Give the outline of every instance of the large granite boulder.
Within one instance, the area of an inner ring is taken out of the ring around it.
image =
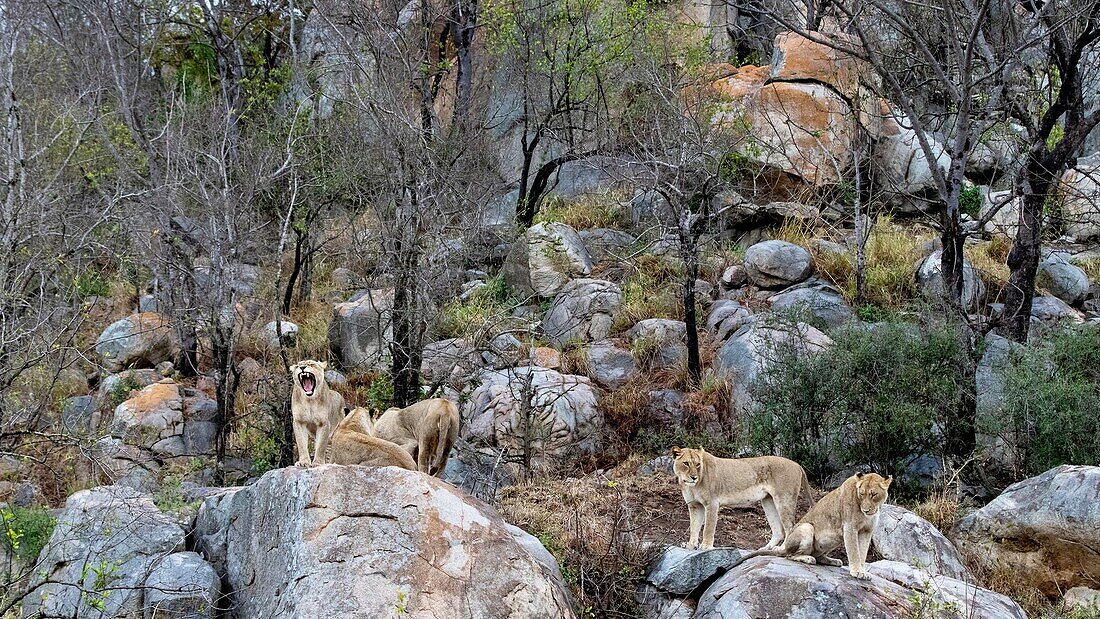
[[[1100,238],[1100,157],[1095,156],[1079,160],[1077,167],[1067,171],[1061,179],[1060,188],[1062,194],[1061,213],[1062,224],[1064,232],[1082,242]]]
[[[855,319],[855,315],[851,308],[841,295],[831,286],[818,286],[794,288],[782,292],[769,299],[772,311],[791,312],[796,314],[805,313],[804,319],[808,319],[829,329],[837,328]]]
[[[608,281],[588,278],[573,280],[564,285],[556,295],[543,320],[543,329],[552,346],[560,348],[569,343],[585,342],[604,339],[610,335],[613,315],[622,303],[622,293],[618,285]]]
[[[23,601],[23,618],[47,617],[94,618],[109,617],[142,618],[146,580],[164,558],[184,549],[185,532],[174,518],[161,512],[147,496],[124,486],[104,486],[75,493],[68,498],[49,541],[43,549],[29,584],[30,593]]]
[[[631,351],[616,345],[615,341],[603,340],[593,343],[585,349],[586,363],[589,377],[595,380],[600,386],[610,390],[619,389],[638,374],[638,369],[633,355]]]
[[[963,552],[976,558],[987,567],[1013,570],[1051,596],[1075,586],[1093,586],[1100,578],[1100,509],[1096,506],[1100,495],[1100,466],[1063,465],[1012,485],[987,505],[963,518],[956,528],[955,538]]]
[[[1061,322],[1080,323],[1084,322],[1081,315],[1068,304],[1058,297],[1047,295],[1036,295],[1032,301],[1032,306],[1030,315],[1033,322],[1046,323],[1056,323]]]
[[[635,350],[645,353],[646,369],[654,370],[661,369],[674,369],[682,365],[687,356],[686,335],[687,329],[684,321],[668,319],[653,318],[640,321],[625,333],[634,346]]]
[[[946,619],[1026,619],[1026,615],[1017,604],[1007,597],[946,576],[931,576],[918,568],[891,561],[878,561],[868,565],[871,580],[863,581],[851,577],[846,566],[839,568],[805,564],[785,559],[758,557],[744,562],[729,570],[701,595],[694,615],[695,619],[734,619],[774,617],[846,617],[864,619],[898,619],[919,616],[929,616]]]
[[[197,553],[188,551],[168,555],[155,566],[145,582],[144,595],[144,619],[213,619],[217,614],[220,591],[220,580],[214,568]]]
[[[151,368],[162,362],[172,360],[178,352],[178,348],[173,331],[166,316],[150,312],[144,312],[135,314],[119,320],[108,326],[97,339],[95,349],[102,365],[108,372],[119,372],[130,367]]]
[[[502,270],[506,283],[515,291],[523,296],[554,297],[570,280],[587,277],[592,271],[592,261],[581,238],[573,228],[563,223],[552,222],[538,224],[529,228],[524,235],[514,243],[506,259]]]
[[[367,618],[398,616],[421,617],[574,618],[570,597],[553,558],[534,537],[503,521],[493,509],[436,478],[399,468],[326,465],[312,468],[285,468],[266,473],[255,484],[206,499],[200,509],[194,534],[197,547],[216,566],[232,596],[234,616],[243,619],[265,619],[269,617],[330,617]]]
[[[792,243],[778,240],[769,240],[753,245],[746,250],[744,265],[750,280],[761,288],[776,288],[789,286],[806,280],[813,272],[812,255],[808,250]]]
[[[973,580],[960,555],[952,543],[929,522],[909,511],[895,505],[885,504],[880,508],[878,524],[872,535],[872,540],[877,551],[884,559],[896,561],[925,570],[929,574],[946,576],[965,581]]]
[[[473,446],[500,449],[514,456],[530,450],[533,467],[547,469],[578,455],[595,453],[600,445],[604,419],[597,407],[599,396],[588,378],[574,375],[564,375],[556,371],[535,366],[485,371],[474,380],[478,386],[472,391],[462,407],[463,424],[461,433]]]
[[[335,304],[329,331],[329,346],[342,367],[350,369],[379,369],[387,366],[389,355],[389,346],[393,339],[392,328],[392,317],[394,298],[394,289],[365,290],[362,295],[351,301]]]
[[[944,297],[944,281],[942,276],[941,251],[937,250],[928,255],[918,264],[916,272],[916,282],[924,294],[930,297]],[[978,273],[968,261],[964,260],[963,267],[963,288],[961,296],[961,305],[966,308],[976,308],[978,304],[985,296],[985,286]]]
[[[1051,252],[1045,256],[1038,266],[1036,281],[1037,286],[1045,289],[1052,295],[1071,305],[1078,305],[1085,300],[1089,290],[1089,280],[1083,269],[1071,263],[1067,255],[1060,252]]]
[[[732,382],[732,409],[741,412],[751,410],[753,403],[752,394],[758,375],[784,347],[788,347],[800,354],[811,354],[823,350],[832,345],[832,340],[817,328],[804,323],[788,323],[755,319],[745,324],[727,340],[719,350],[714,362],[714,370]]]
[[[169,379],[165,379],[131,393],[129,397],[115,408],[110,428],[112,436],[118,437],[127,443],[151,450],[155,454],[171,457],[189,455],[211,455],[214,451],[214,440],[217,429],[214,420],[217,410],[216,402],[201,391],[184,387]]]
[[[739,329],[752,317],[752,311],[735,300],[721,299],[712,304],[706,325],[708,330],[712,332],[718,342],[722,342]]]

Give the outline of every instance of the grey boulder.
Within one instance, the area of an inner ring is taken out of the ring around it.
[[[242,619],[277,617],[328,617],[369,618],[402,615],[413,617],[574,618],[571,600],[554,559],[535,538],[504,522],[494,510],[436,478],[399,468],[326,465],[312,468],[289,468],[270,471],[250,486],[206,499],[199,511],[195,535],[198,547],[222,574],[233,596],[235,617]]]
[[[978,558],[985,566],[1011,569],[1021,574],[1050,596],[1077,586],[1090,586],[1100,580],[1100,509],[1096,506],[1100,495],[1100,466],[1063,465],[1010,486],[993,501],[962,519],[956,528],[955,539],[964,553]]]
[[[183,550],[185,533],[175,519],[161,512],[147,496],[124,486],[104,486],[78,492],[69,497],[48,542],[40,554],[38,566],[29,584],[32,593],[23,600],[23,617],[73,617],[78,618],[123,617],[137,619],[143,617],[143,592],[146,579],[164,557]]]
[[[799,246],[785,241],[770,240],[755,244],[748,248],[745,255],[744,264],[749,279],[758,286],[764,288],[775,288],[789,286],[806,280],[813,272],[813,260],[809,251]]]
[[[613,315],[622,303],[622,293],[619,286],[611,282],[597,279],[576,279],[565,284],[556,295],[543,320],[543,329],[552,346],[560,348],[571,342],[585,342],[607,338],[610,335]]]
[[[880,509],[878,524],[872,535],[875,548],[884,559],[898,561],[924,570],[931,575],[942,575],[965,581],[973,580],[956,548],[940,531],[927,521],[906,509],[885,503]]]

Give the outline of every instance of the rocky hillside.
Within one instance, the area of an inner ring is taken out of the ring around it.
[[[1100,180],[1096,0],[1072,6],[941,6],[933,18],[904,6],[839,4],[815,16],[764,3],[739,9],[674,2],[345,3],[131,3],[0,6],[0,80],[6,120],[0,146],[0,402],[0,617],[635,617],[1100,618]],[[669,450],[699,446],[720,457],[783,455],[805,468],[816,500],[861,470],[895,477],[874,533],[866,582],[838,568],[746,555],[771,537],[760,506],[722,509],[714,550],[686,550],[688,518]],[[461,412],[460,434],[441,478],[387,466],[294,466],[290,365],[309,358],[327,363],[324,380],[349,405],[381,410],[439,396]]]

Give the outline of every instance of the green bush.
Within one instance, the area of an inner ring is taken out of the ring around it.
[[[1025,476],[1035,475],[1061,464],[1100,465],[1100,325],[1086,325],[1081,327],[1051,332],[1040,343],[1013,357],[1003,372],[1004,385],[1001,414],[987,416],[980,420],[980,430],[985,434],[1001,437],[1015,447],[1018,465]]]
[[[37,558],[48,541],[56,524],[56,520],[45,508],[28,508],[4,506],[0,508],[0,525],[2,529],[0,537],[0,544],[13,551],[24,559],[33,560]]]
[[[982,202],[982,196],[980,187],[973,185],[967,185],[961,191],[959,195],[959,208],[962,213],[975,217],[979,216]]]
[[[922,326],[898,323],[879,323],[873,328],[846,328],[834,334],[834,346],[813,355],[800,352],[793,343],[777,347],[753,390],[757,405],[746,420],[744,430],[751,445],[759,451],[784,455],[801,463],[811,477],[820,482],[836,471],[849,466],[870,465],[883,473],[900,474],[919,455],[943,453],[944,441],[934,428],[955,428],[967,394],[970,359],[962,331],[949,324]]]

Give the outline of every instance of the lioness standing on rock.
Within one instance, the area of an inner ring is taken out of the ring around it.
[[[343,465],[394,466],[414,471],[418,469],[416,463],[406,450],[388,441],[372,436],[372,424],[368,409],[356,408],[351,410],[345,409],[345,416],[337,426],[333,435],[330,462]]]
[[[684,449],[673,447],[670,454],[674,457],[674,471],[681,486],[682,494],[688,507],[690,523],[690,532],[687,548],[713,549],[719,509],[723,506],[746,507],[760,501],[772,531],[772,536],[765,549],[775,548],[791,530],[795,519],[799,496],[804,492],[811,501],[812,496],[806,475],[801,466],[791,460],[774,456],[734,459],[718,458],[702,449]],[[703,532],[700,545],[700,528]]]
[[[340,394],[330,389],[325,378],[326,363],[312,360],[299,362],[290,368],[293,382],[291,409],[293,428],[298,455],[296,465],[303,466],[325,463],[331,437],[336,427],[343,420],[344,400]],[[309,450],[310,438],[314,438],[314,454],[311,460]]]
[[[445,399],[438,398],[421,401],[402,409],[390,408],[374,423],[374,436],[402,446],[416,461],[418,471],[439,477],[442,476],[452,447],[458,436],[460,420],[458,410],[455,404]]]
[[[857,473],[824,497],[799,521],[780,547],[773,549],[765,549],[746,555],[746,559],[756,556],[782,556],[810,564],[820,563],[836,567],[842,566],[844,562],[826,556],[843,543],[849,562],[851,576],[860,579],[870,579],[865,567],[872,533],[877,524],[879,508],[886,500],[892,477],[884,478],[877,474]]]

